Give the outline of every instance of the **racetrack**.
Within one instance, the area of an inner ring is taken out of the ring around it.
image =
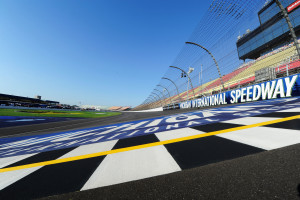
[[[87,128],[98,126],[107,125],[118,123],[128,122],[138,120],[156,117],[166,116],[179,113],[185,113],[194,110],[192,109],[185,109],[183,110],[171,110],[160,112],[124,112],[120,115],[108,117],[100,118],[89,118],[85,119],[67,118],[67,120],[64,118],[55,118],[58,122],[45,121],[46,123],[41,122],[37,124],[32,124],[26,125],[25,123],[21,123],[22,127],[17,126],[3,127],[0,122],[0,138],[6,137],[17,136],[31,135],[38,134],[44,134],[62,131],[74,130],[78,129]]]
[[[298,186],[300,182],[300,147],[299,98],[286,99],[253,103],[235,106],[193,111],[183,110],[154,113],[131,113],[127,112],[113,118],[91,119],[85,119],[12,127],[1,128],[1,133],[4,138],[0,142],[0,188],[0,199],[28,199],[46,197],[56,199],[298,199]],[[22,145],[9,143],[26,139],[33,142],[27,142]],[[4,155],[11,150],[10,158]],[[27,136],[19,138],[13,137],[20,135]],[[176,115],[183,112],[188,114]]]

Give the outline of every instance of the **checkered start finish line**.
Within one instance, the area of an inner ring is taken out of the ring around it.
[[[122,139],[161,132],[202,125],[219,122],[227,120],[236,119],[243,117],[247,117],[269,113],[286,109],[297,108],[300,104],[300,98],[287,98],[285,99],[264,101],[234,106],[197,111],[188,113],[156,118],[112,125],[96,127],[87,129],[42,135],[0,139],[0,158],[4,157],[36,153],[61,149],[96,143]]]
[[[249,155],[300,143],[299,125],[300,121],[300,98],[288,98],[287,99],[275,100],[193,112],[184,114],[138,121],[108,126],[54,134],[44,136],[22,137],[12,138],[1,141],[1,152],[9,152],[13,149],[18,150],[28,150],[32,147],[40,148],[37,152],[28,154],[20,153],[13,156],[7,156],[0,158],[0,199],[32,199],[70,192],[80,191],[123,183],[176,172],[192,168]],[[67,144],[59,149],[49,148],[42,149],[42,144],[56,144],[58,138],[61,144]],[[99,134],[110,130],[115,130],[107,133],[108,137],[93,141]],[[135,134],[128,135],[136,131],[140,131]],[[84,145],[77,145],[85,141]]]

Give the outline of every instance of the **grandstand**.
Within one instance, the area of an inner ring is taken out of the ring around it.
[[[116,111],[122,108],[122,106],[113,106],[109,108],[108,109],[108,110],[115,111]]]
[[[15,106],[34,107],[38,107],[55,106],[59,106],[59,102],[57,101],[43,100],[42,101],[40,96],[37,96],[40,98],[34,98],[18,96],[5,94],[0,94],[0,105],[5,106]]]
[[[291,39],[288,26],[279,9],[274,0],[272,0],[267,4],[258,12],[258,16],[260,24],[256,29],[247,33],[240,37],[237,42],[237,48],[240,59],[256,59],[261,56],[274,49],[278,49],[279,46],[290,43]],[[300,9],[296,7],[289,15],[290,19],[293,26],[296,32],[296,36],[300,36]],[[285,8],[294,2],[294,0],[282,0],[281,2]]]
[[[239,7],[234,6],[237,1],[223,0],[215,0],[201,21],[189,40],[199,44],[203,44],[211,50],[220,66],[222,81],[216,70],[215,65],[210,57],[204,54],[202,49],[185,45],[175,60],[174,66],[181,66],[184,71],[191,66],[199,70],[191,77],[192,82],[195,87],[191,89],[190,81],[178,76],[178,72],[168,70],[164,76],[172,79],[177,85],[177,91],[171,83],[168,87],[172,94],[171,97],[164,98],[155,101],[151,98],[147,99],[140,105],[133,109],[138,110],[160,107],[163,105],[171,104],[205,96],[260,82],[258,75],[269,69],[275,75],[268,80],[289,75],[300,72],[300,60],[294,43],[291,38],[287,24],[279,8],[274,0],[267,1],[264,5],[261,1],[252,0],[249,5],[249,1],[240,1]],[[300,38],[300,8],[296,6],[293,10],[289,11],[289,16],[297,37]],[[279,0],[286,9],[295,1],[293,0]],[[240,9],[244,9],[244,13],[237,16],[227,14],[237,8],[235,13],[239,13]],[[239,37],[241,29],[247,29],[246,33]],[[206,63],[207,68],[202,69],[202,63]],[[258,25],[253,24],[253,20],[258,21]],[[167,83],[162,81],[158,84],[163,85]],[[251,24],[249,19],[253,19]],[[236,34],[238,39],[234,39]],[[177,95],[178,87],[180,91]]]
[[[275,68],[276,77],[282,77],[290,74],[291,72],[291,74],[300,73],[300,61],[298,60],[288,63],[282,65]]]
[[[263,68],[270,67],[276,67],[282,63],[282,62],[292,60],[292,59],[296,54],[296,50],[294,46],[291,47],[285,50],[264,58],[264,59],[259,60],[253,64],[245,70],[237,74],[224,84],[228,86],[228,88],[232,88],[238,85],[240,85],[241,86],[255,81],[255,72]],[[219,85],[208,91],[216,90],[220,90],[220,85]]]
[[[129,106],[124,106],[126,107],[122,107],[122,108],[118,110],[121,111],[127,111],[131,109],[131,107]]]
[[[286,75],[287,70],[291,72],[288,74],[298,73],[300,69],[300,62],[298,58],[296,50],[293,44],[288,45],[283,48],[277,49],[273,51],[268,54],[258,58],[254,62],[252,61],[242,66],[233,72],[223,76],[223,80],[225,84],[225,88],[226,90],[235,88],[250,84],[255,82],[255,72],[261,69],[270,67],[275,69],[276,77],[280,77]],[[222,90],[220,82],[220,79],[217,79],[200,86],[194,89],[197,93],[197,97],[204,93],[211,94],[215,91],[219,91]],[[186,91],[180,95],[182,96],[186,95]],[[205,89],[202,90],[196,90],[201,87]]]
[[[121,106],[113,106],[109,108],[108,109],[108,110],[113,111],[127,111],[131,109],[131,107],[129,106],[123,106],[125,107]]]

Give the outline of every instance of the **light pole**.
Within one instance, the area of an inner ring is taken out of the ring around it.
[[[156,89],[153,90],[160,92],[158,93],[161,93],[162,97],[162,101],[164,101],[165,106],[166,104],[166,103],[164,95],[160,90]]]
[[[151,98],[149,96],[145,102],[145,106],[147,106],[147,107],[151,105]]]
[[[191,79],[188,79],[187,90],[187,101],[189,99],[188,95],[189,87],[189,80]],[[194,68],[189,67],[189,71],[187,72],[189,76],[191,72],[192,73],[194,70]]]
[[[156,103],[155,102],[157,101],[155,96],[151,95],[150,96],[151,100],[150,107],[155,107]]]
[[[169,81],[175,86],[177,91],[178,99],[180,101],[179,91],[177,85],[176,86],[175,82],[168,78],[164,77],[161,78]]]
[[[151,97],[155,100],[153,101],[154,107],[158,104],[159,100],[156,98],[157,97],[153,95],[153,93],[149,96]],[[155,103],[156,102],[158,103]]]
[[[203,72],[202,69],[203,69],[203,65],[201,63],[201,81],[200,86],[201,84],[200,90],[204,89],[202,88],[203,82],[202,83],[203,78],[202,80],[203,75],[202,77]],[[203,94],[202,95],[203,97]]]
[[[295,33],[294,29],[291,23],[290,19],[286,10],[279,0],[275,0],[275,1],[277,5],[280,9],[282,14],[286,21],[288,25],[292,38],[294,41],[298,55],[299,59],[300,57],[300,50],[299,45],[296,34]]]
[[[184,75],[185,73],[188,77],[189,81],[190,82],[193,93],[194,99],[195,97],[194,89],[192,83],[192,82],[190,78],[189,74],[182,69],[178,67],[174,66],[169,66],[172,68],[178,69],[182,71]]]
[[[156,97],[155,96],[151,94],[150,96],[151,100],[150,105],[149,104],[150,108],[151,108],[155,107],[157,104],[158,103]],[[157,102],[157,103],[156,104],[156,102]]]
[[[170,102],[172,105],[171,96],[169,92],[166,87],[160,85],[156,85],[163,88],[164,88],[164,91],[165,89],[168,93],[170,100]]]
[[[149,97],[141,104],[142,105],[147,104],[149,100]]]
[[[223,90],[224,90],[224,85],[222,77],[220,70],[220,69],[216,60],[210,51],[201,45],[198,44],[193,42],[186,42],[186,44],[191,44],[199,47],[206,51],[212,58],[214,61],[218,71],[219,75]]]
[[[160,97],[159,95],[154,92],[151,93],[154,94],[158,97],[158,102],[159,102],[161,98]],[[162,108],[163,106],[162,100],[161,99],[161,103],[160,101]]]

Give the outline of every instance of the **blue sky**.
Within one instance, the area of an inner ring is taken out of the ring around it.
[[[82,104],[112,106],[116,105],[125,106],[136,106],[143,102],[164,74],[175,58],[209,6],[210,1],[203,0],[79,0],[1,0],[0,13],[0,93],[32,97],[36,95],[41,95],[43,99],[54,100],[69,104]]]

